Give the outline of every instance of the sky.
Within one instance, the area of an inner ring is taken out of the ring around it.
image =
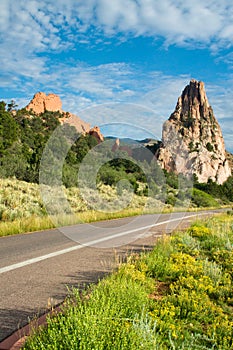
[[[185,0],[66,0],[0,0],[0,100],[9,101],[13,99],[20,108],[25,107],[36,92],[54,93],[59,95],[63,103],[63,110],[74,113],[92,125],[100,125],[103,134],[141,139],[145,137],[161,138],[162,125],[174,110],[177,100],[185,86],[193,79],[204,81],[207,96],[222,129],[227,150],[233,151],[233,0]]]

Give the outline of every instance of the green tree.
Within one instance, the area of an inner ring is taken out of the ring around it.
[[[23,153],[23,145],[19,142],[17,141],[13,143],[13,144],[10,148],[9,147],[1,158],[0,176],[3,177],[12,177],[14,176],[20,180],[25,180],[25,177],[27,173],[27,165],[28,167],[27,161]]]
[[[18,136],[19,129],[17,123],[11,115],[10,113],[2,109],[0,109],[0,157],[13,143],[13,142],[17,140]],[[3,105],[2,103],[2,107],[3,109]]]
[[[5,111],[6,109],[6,103],[4,101],[0,101],[0,111]]]
[[[15,110],[18,106],[13,99],[12,101],[11,99],[11,102],[7,104],[7,111],[10,112],[13,110]]]

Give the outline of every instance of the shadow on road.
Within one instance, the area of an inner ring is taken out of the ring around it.
[[[36,311],[32,309],[27,311],[23,310],[7,309],[0,309],[0,341],[12,334],[13,330],[19,330],[28,323],[28,321],[32,320],[33,316],[34,318],[39,314],[36,314]]]

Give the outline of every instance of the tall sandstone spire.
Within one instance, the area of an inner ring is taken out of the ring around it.
[[[198,178],[199,182],[206,182],[210,179],[221,184],[232,174],[227,160],[225,147],[221,129],[213,113],[212,107],[209,104],[205,91],[203,82],[199,82],[195,80],[191,80],[189,84],[185,88],[178,100],[175,111],[171,115],[169,119],[163,124],[162,141],[162,146],[159,150],[157,157],[159,162],[164,169],[189,176],[196,174]]]

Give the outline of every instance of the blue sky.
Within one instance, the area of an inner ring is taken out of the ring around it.
[[[61,97],[64,110],[72,112],[94,125],[100,125],[105,134],[109,132],[122,136],[141,138],[148,136],[161,137],[162,124],[173,112],[179,95],[192,78],[204,81],[207,95],[222,129],[227,149],[233,151],[233,6],[232,0],[188,0],[184,1],[166,0],[44,0],[0,0],[0,72],[1,78],[0,99],[7,100],[14,99],[20,107],[24,107],[36,92],[56,93]]]

